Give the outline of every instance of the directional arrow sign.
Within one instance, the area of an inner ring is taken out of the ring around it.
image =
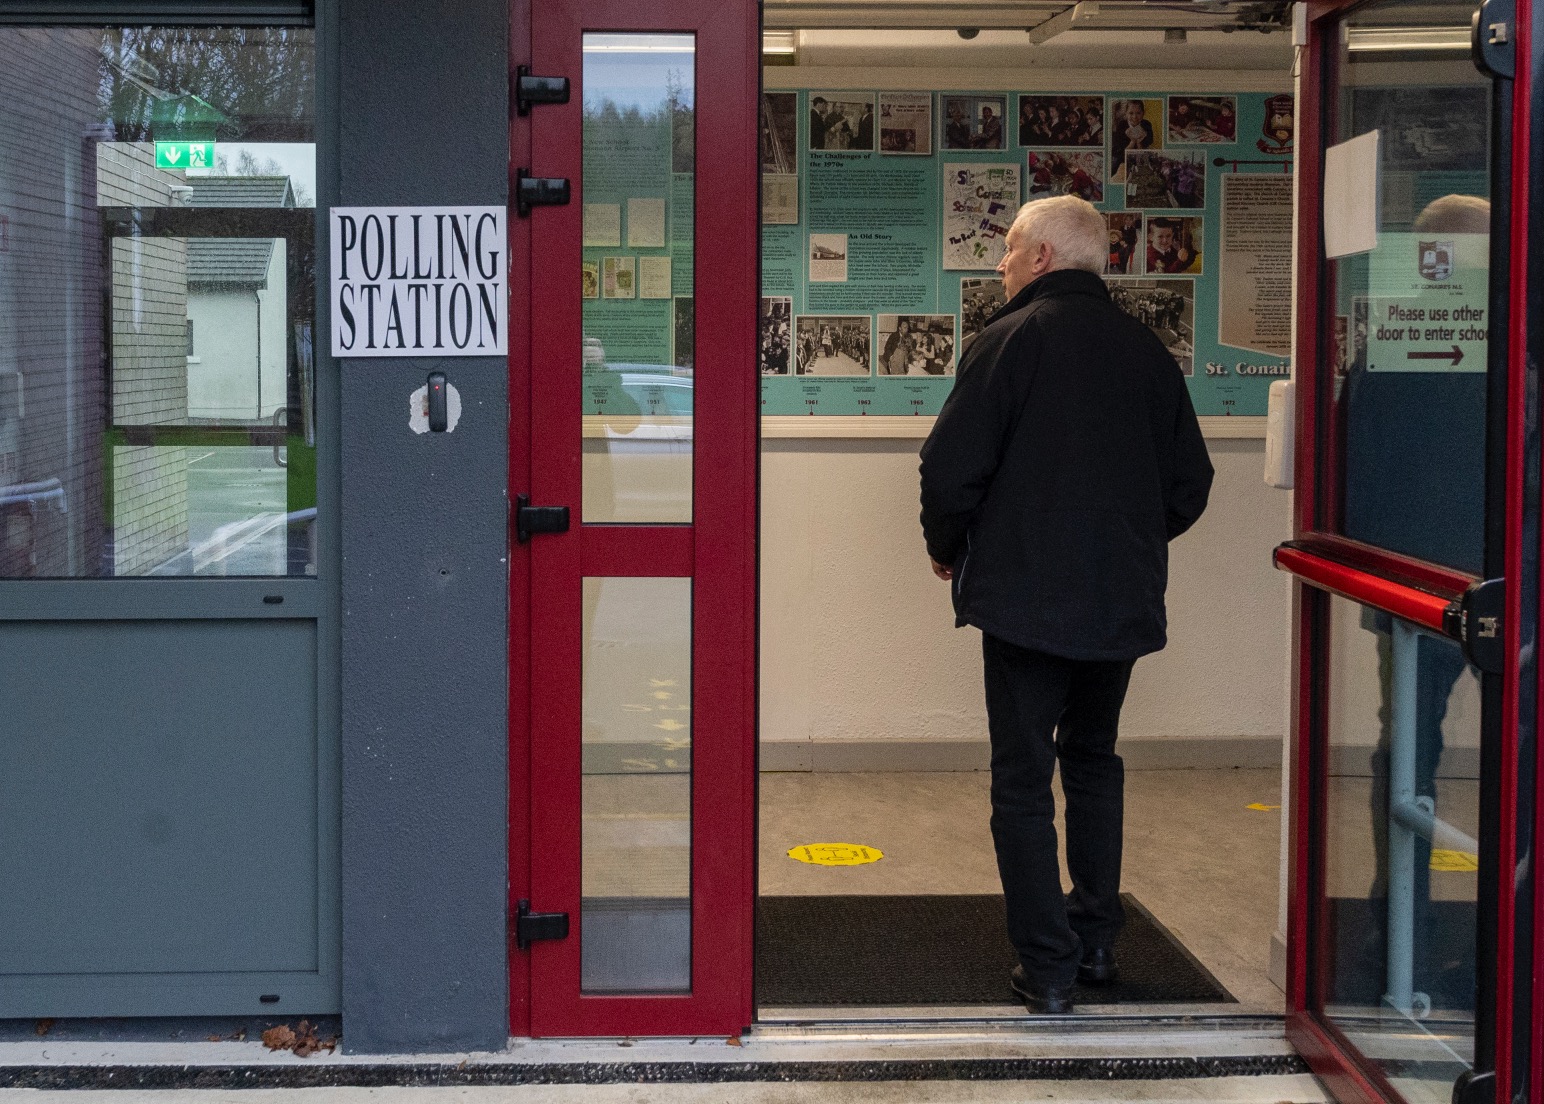
[[[1406,354],[1408,360],[1437,360],[1448,361],[1451,367],[1457,367],[1464,359],[1463,350],[1455,343],[1449,350],[1425,351],[1411,351]]]
[[[214,141],[165,141],[155,143],[156,167],[161,169],[182,170],[211,168],[214,162]]]

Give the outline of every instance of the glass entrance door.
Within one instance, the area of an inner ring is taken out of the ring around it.
[[[514,656],[512,855],[529,850],[530,869],[512,871],[514,1032],[537,1035],[736,1033],[750,1022],[750,936],[753,910],[757,213],[756,104],[759,46],[756,4],[630,4],[600,0],[539,0],[530,11],[529,76],[568,78],[569,90],[512,103],[512,206],[516,206],[514,298],[529,301],[529,345],[513,355],[512,487],[527,496],[513,505]],[[519,197],[560,198],[566,180],[568,202],[522,204]]]
[[[1513,1015],[1526,991],[1533,789],[1528,773],[1536,727],[1532,638],[1537,621],[1537,452],[1524,427],[1536,415],[1523,324],[1526,205],[1514,203],[1514,122],[1527,116],[1526,61],[1510,62],[1527,41],[1513,14],[1487,11],[1478,18],[1482,49],[1471,48],[1472,2],[1368,3],[1316,5],[1303,81],[1297,394],[1296,539],[1277,550],[1277,565],[1296,575],[1292,908],[1289,1002],[1292,1038],[1340,1100],[1510,1100],[1526,1086],[1527,1015]]]

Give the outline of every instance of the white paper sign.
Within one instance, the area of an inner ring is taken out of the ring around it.
[[[1326,149],[1323,203],[1323,229],[1326,257],[1332,259],[1372,250],[1378,246],[1379,186],[1379,132],[1375,130]]]
[[[507,251],[506,212],[504,207],[373,207],[331,209],[331,352],[338,357],[384,357],[501,356],[507,354]]]

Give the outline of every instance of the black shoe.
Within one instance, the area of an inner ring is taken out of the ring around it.
[[[1105,985],[1113,983],[1118,978],[1118,968],[1114,948],[1097,947],[1085,950],[1078,968],[1078,977],[1081,982],[1093,985]]]
[[[1035,982],[1028,979],[1021,965],[1013,968],[1010,975],[1010,986],[1015,995],[1023,1002],[1029,1012],[1039,1014],[1065,1014],[1074,1011],[1071,996],[1072,983],[1057,985]]]

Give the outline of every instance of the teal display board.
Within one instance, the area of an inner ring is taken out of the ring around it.
[[[1292,101],[1289,95],[1241,94],[899,92],[808,89],[763,93],[761,126],[763,189],[761,347],[763,415],[934,415],[951,389],[959,354],[1002,299],[994,269],[1018,204],[1046,194],[1079,194],[1107,213],[1111,239],[1107,280],[1118,303],[1153,328],[1186,370],[1199,415],[1262,416],[1271,378],[1287,375],[1290,327]]]

